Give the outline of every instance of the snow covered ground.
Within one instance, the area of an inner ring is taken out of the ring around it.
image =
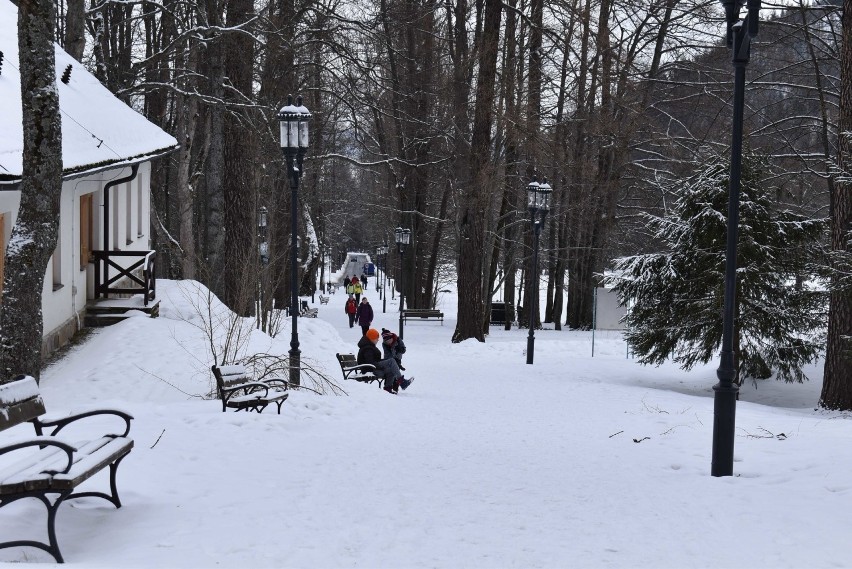
[[[116,510],[102,500],[88,498],[63,504],[57,518],[58,540],[70,567],[245,568],[282,567],[322,568],[737,567],[848,567],[852,562],[852,461],[850,416],[816,410],[822,369],[814,366],[804,386],[765,382],[744,388],[738,405],[735,477],[710,477],[715,364],[686,373],[671,365],[647,369],[628,357],[620,333],[597,333],[593,358],[591,333],[537,330],[534,366],[525,364],[526,330],[492,329],[486,343],[451,343],[457,299],[450,293],[441,298],[446,322],[410,322],[405,329],[407,375],[417,377],[411,388],[395,397],[369,385],[345,383],[346,397],[295,391],[278,416],[269,408],[262,414],[222,413],[219,401],[205,398],[212,388],[211,354],[189,292],[194,283],[161,281],[157,288],[163,304],[160,319],[138,318],[96,332],[42,375],[42,391],[49,412],[93,406],[123,408],[135,416],[131,433],[137,445],[118,471],[118,487],[125,507]],[[343,309],[345,295],[339,292],[319,308],[319,319],[299,319],[302,355],[339,377],[335,352],[354,351],[360,328],[349,329]],[[0,509],[0,540],[44,536],[45,510],[37,500],[23,500]],[[373,327],[397,329],[396,301],[389,301],[385,315],[371,278],[369,297],[377,316]],[[288,323],[276,340],[256,333],[249,350],[286,353],[290,338]],[[0,562],[52,561],[45,553],[31,550],[0,550]],[[0,434],[0,443],[31,435],[24,424]]]

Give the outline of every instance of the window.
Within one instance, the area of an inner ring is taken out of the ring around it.
[[[59,233],[57,236],[57,244],[51,259],[52,267],[53,290],[55,291],[62,288],[62,268],[61,263],[62,259],[61,227]]]
[[[93,194],[89,193],[80,197],[80,270],[85,270],[87,266],[91,261],[93,242]]]

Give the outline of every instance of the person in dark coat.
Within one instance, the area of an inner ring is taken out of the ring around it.
[[[354,328],[354,323],[358,306],[353,296],[349,295],[348,299],[345,306],[345,312],[349,319],[349,324],[350,328]]]
[[[382,333],[381,331],[383,355],[385,359],[392,358],[397,361],[400,370],[405,370],[401,362],[402,355],[406,352],[406,347],[402,339],[400,338],[394,333],[386,329],[382,328]]]
[[[343,282],[344,290],[348,292],[347,289],[351,282],[349,277],[347,276],[345,276]]]
[[[374,318],[373,310],[366,297],[362,297],[357,309],[355,320],[362,327],[362,334],[366,334]]]
[[[382,359],[382,355],[377,346],[380,336],[377,330],[370,328],[358,342],[359,351],[357,357],[357,364],[370,364],[376,366],[376,375],[380,377],[384,378],[384,389],[390,393],[396,393],[400,387],[404,390],[408,388],[414,378],[406,379],[402,374],[394,358]]]

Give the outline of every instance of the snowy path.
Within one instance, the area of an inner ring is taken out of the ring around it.
[[[735,478],[709,478],[713,367],[685,373],[672,366],[644,368],[625,358],[624,343],[617,334],[600,334],[593,359],[588,333],[537,331],[536,364],[525,365],[526,331],[492,329],[487,343],[450,344],[454,323],[416,322],[405,327],[407,373],[418,378],[409,390],[394,398],[372,385],[344,383],[348,398],[295,393],[280,414],[222,413],[218,402],[193,398],[210,386],[209,363],[199,331],[165,305],[161,319],[139,318],[98,333],[44,375],[42,384],[49,411],[94,403],[125,408],[135,415],[133,433],[137,446],[119,470],[119,487],[125,507],[117,511],[89,498],[60,509],[57,522],[60,544],[71,567],[367,567],[371,568],[636,567],[826,567],[847,565],[852,552],[847,536],[852,519],[849,446],[849,421],[811,410],[819,385],[787,386],[768,383],[745,393],[739,406]],[[299,320],[303,355],[321,360],[335,378],[339,372],[333,353],[354,350],[361,329],[348,329],[340,292],[320,308],[319,320]],[[40,504],[20,502],[0,510],[0,533],[9,535],[16,517],[37,535],[45,523]],[[394,302],[382,316],[379,296],[370,290],[378,327],[397,328]],[[4,551],[0,561],[45,560],[39,553]],[[271,347],[285,353],[289,346],[289,325]],[[157,286],[166,300],[177,288],[165,283]],[[449,317],[456,313],[450,297],[440,306]],[[764,437],[765,433],[785,433],[786,438]],[[772,407],[746,400],[775,401]],[[166,303],[181,304],[174,293]]]

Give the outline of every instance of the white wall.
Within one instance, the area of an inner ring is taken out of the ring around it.
[[[131,168],[125,167],[105,171],[64,182],[60,202],[59,248],[61,253],[59,264],[58,279],[54,278],[53,257],[46,270],[42,298],[44,325],[44,336],[48,335],[85,307],[87,300],[94,297],[94,265],[90,263],[80,269],[80,197],[93,192],[93,250],[103,249],[103,226],[104,186],[112,180],[128,176]],[[141,251],[150,250],[150,162],[140,164],[137,176],[133,181],[110,188],[112,213],[119,212],[110,221],[110,249]],[[10,212],[7,230],[15,223],[20,200],[20,192],[0,191],[0,213]],[[131,213],[129,232],[126,212],[129,205]],[[118,263],[127,267],[133,260]],[[116,243],[113,239],[114,235],[120,236]]]

